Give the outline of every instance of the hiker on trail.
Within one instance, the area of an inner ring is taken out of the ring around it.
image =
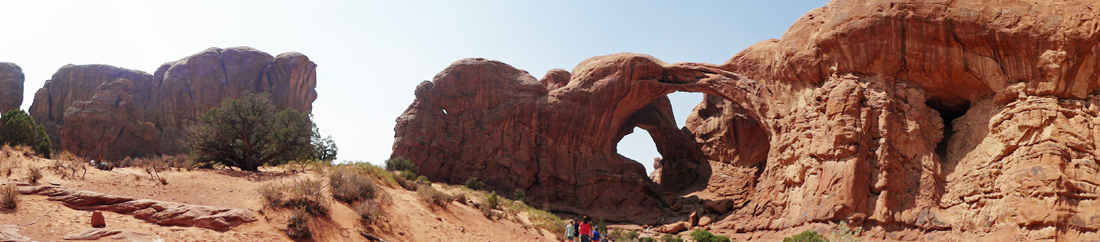
[[[573,220],[569,220],[566,226],[566,235],[567,241],[572,242],[573,242],[574,234],[574,222]]]
[[[590,239],[592,234],[591,223],[590,225],[590,220],[586,215],[581,221],[579,229],[581,242],[592,242]]]
[[[580,232],[579,225],[580,225],[578,220],[573,220],[573,228],[574,228],[572,236],[574,239],[574,241],[579,241],[580,239],[579,234],[580,236]]]
[[[601,235],[599,230],[597,229],[598,230],[593,230],[592,234],[592,241],[595,242],[600,242],[601,240]]]

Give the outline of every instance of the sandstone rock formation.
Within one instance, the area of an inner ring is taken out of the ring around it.
[[[529,75],[501,63],[479,60],[461,60],[417,88],[417,99],[398,120],[393,156],[407,156],[434,180],[457,182],[476,175],[498,190],[525,188],[530,196],[560,205],[555,210],[600,215],[606,210],[627,211],[669,202],[662,195],[692,193],[710,201],[729,199],[733,210],[711,226],[741,231],[780,230],[818,221],[849,221],[855,225],[891,230],[948,230],[973,233],[1010,233],[1023,240],[1076,240],[1100,236],[1100,196],[1097,160],[1100,155],[1100,65],[1100,3],[1089,1],[937,1],[861,0],[834,2],[803,15],[780,40],[766,40],[750,47],[719,66],[685,63],[668,65],[644,56],[625,54],[592,58],[576,66],[566,85],[558,86],[561,74],[548,74],[540,86]],[[655,185],[615,151],[615,142],[636,125],[649,131],[664,159],[660,161],[660,185]],[[667,124],[666,94],[673,91],[703,92],[707,95],[690,116],[684,131]],[[647,221],[645,216],[633,216],[633,222]]]
[[[0,112],[6,112],[20,107],[23,101],[23,94],[25,78],[20,67],[14,63],[4,62],[0,62]]]
[[[191,226],[221,231],[226,231],[242,224],[253,222],[258,220],[250,210],[192,205],[109,195],[55,186],[38,186],[20,189],[20,193],[25,195],[34,194],[48,196],[50,201],[59,201],[68,207],[80,210],[94,210],[109,211],[122,214],[132,214],[136,218],[161,225],[174,226]]]
[[[160,153],[158,131],[152,123],[137,121],[141,116],[134,99],[130,93],[133,86],[131,80],[121,78],[114,81],[102,84],[90,101],[74,101],[63,115],[65,124],[60,134],[61,148],[83,157],[94,157],[98,159],[119,160],[129,157],[139,157]]]
[[[226,97],[241,98],[247,92],[271,92],[278,109],[291,108],[305,112],[312,111],[312,103],[316,98],[316,65],[301,53],[285,53],[276,57],[249,47],[235,47],[226,49],[210,48],[180,60],[163,64],[151,75],[145,72],[104,65],[68,65],[60,69],[36,94],[30,112],[37,122],[45,125],[48,134],[63,148],[71,147],[89,157],[147,156],[162,152],[166,154],[179,154],[189,150],[182,140],[185,136],[187,128],[195,123],[198,115],[217,105]],[[76,102],[88,102],[97,113],[104,114],[103,110],[111,109],[110,114],[128,114],[128,118],[119,118],[111,122],[117,129],[127,122],[133,135],[100,144],[79,144],[74,142],[81,140],[85,142],[102,138],[102,134],[84,130],[92,127],[87,124],[72,127],[74,136],[69,139],[60,139],[63,129],[69,126],[65,119],[66,113]],[[132,85],[124,95],[113,91],[103,94],[120,101],[128,95],[134,100],[123,106],[104,102],[97,104],[93,99],[99,87],[121,78],[129,80]],[[154,136],[160,146],[155,149],[141,146],[139,150],[114,151],[108,147],[149,141],[144,122],[152,123],[156,130]]]
[[[487,188],[510,192],[522,188],[528,192],[530,201],[549,204],[555,210],[573,212],[587,211],[590,215],[611,220],[635,219],[656,222],[656,215],[646,218],[638,217],[649,208],[656,208],[667,203],[658,185],[649,180],[642,165],[616,154],[616,143],[636,127],[643,127],[654,137],[665,164],[663,186],[681,188],[705,182],[706,178],[695,170],[707,169],[698,145],[690,134],[676,127],[666,94],[676,91],[706,92],[739,100],[749,100],[755,83],[711,66],[696,64],[670,65],[643,54],[618,54],[591,58],[575,68],[567,84],[551,91],[527,73],[500,62],[481,59],[468,59],[457,61],[429,82],[420,83],[416,91],[417,98],[397,121],[394,155],[409,158],[425,176],[438,181],[460,183],[473,176],[485,181]],[[715,86],[735,91],[722,91]],[[548,77],[565,75],[551,73]],[[546,80],[548,84],[561,82]]]

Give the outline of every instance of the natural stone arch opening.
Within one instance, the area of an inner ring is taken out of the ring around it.
[[[646,167],[646,174],[653,178],[660,178],[653,176],[653,172],[660,167],[659,161],[664,155],[657,149],[657,145],[653,136],[649,134],[650,131],[642,127],[635,126],[630,133],[616,141],[616,153],[628,159],[636,161]],[[671,109],[669,114],[672,119],[668,125],[673,128],[677,128],[684,132],[691,132],[688,130],[684,129],[688,117],[699,103],[703,101],[704,94],[696,92],[674,92],[666,95],[671,103]],[[659,183],[660,179],[654,179]]]
[[[955,120],[965,115],[970,108],[971,104],[969,100],[957,98],[951,99],[940,97],[933,97],[927,100],[926,105],[930,108],[937,111],[944,125],[942,135],[943,138],[936,144],[935,153],[939,157],[941,162],[946,162],[948,159],[949,142],[955,133],[954,126]]]

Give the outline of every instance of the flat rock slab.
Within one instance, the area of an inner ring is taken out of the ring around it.
[[[136,218],[161,225],[176,226],[191,226],[222,231],[226,231],[242,224],[253,222],[257,220],[251,211],[242,209],[192,205],[179,203],[117,196],[53,186],[39,186],[20,189],[20,193],[26,195],[40,195],[49,196],[48,200],[61,202],[68,207],[80,210],[99,210],[132,215]]]

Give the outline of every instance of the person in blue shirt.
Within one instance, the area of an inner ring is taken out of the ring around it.
[[[592,241],[597,242],[601,241],[601,235],[599,231],[600,230],[593,230]]]

